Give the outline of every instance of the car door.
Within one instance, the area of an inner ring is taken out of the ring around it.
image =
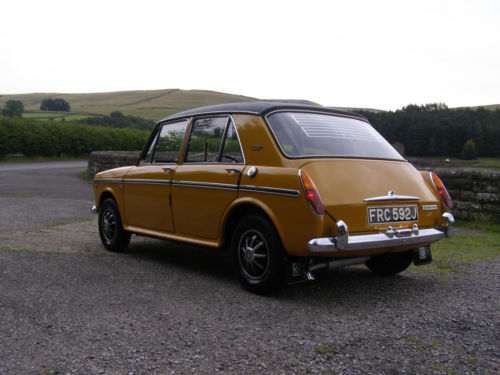
[[[241,173],[244,167],[244,159],[234,123],[230,116],[200,118],[195,120],[191,128],[183,162],[176,170],[172,182],[172,207],[176,233],[197,237],[212,239],[217,238],[222,215],[229,203],[236,198]]]
[[[126,224],[130,226],[153,231],[168,232],[174,232],[171,208],[171,186],[172,178],[177,167],[183,141],[188,123],[187,119],[179,121],[163,124],[152,142],[146,155],[139,165],[129,170],[124,181],[124,199]]]

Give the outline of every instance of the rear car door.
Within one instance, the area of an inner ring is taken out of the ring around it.
[[[241,173],[244,167],[244,159],[234,123],[230,116],[196,118],[192,125],[183,163],[176,169],[172,183],[172,207],[176,233],[198,237],[212,239],[217,238],[223,213],[230,202],[236,198]]]

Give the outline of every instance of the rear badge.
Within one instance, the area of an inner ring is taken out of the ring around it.
[[[436,205],[423,205],[422,207],[422,211],[438,210],[438,206]]]

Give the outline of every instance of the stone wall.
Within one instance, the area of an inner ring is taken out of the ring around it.
[[[455,217],[460,219],[477,220],[483,221],[484,220],[500,222],[500,170],[476,168],[465,168],[432,168],[433,171],[441,178],[452,198],[454,206],[452,211]]]
[[[95,151],[90,153],[89,159],[87,173],[90,178],[94,177],[96,173],[109,169],[124,166],[132,165],[136,165],[138,160],[140,156],[140,151],[135,151],[131,152],[125,151]]]
[[[418,169],[429,169],[433,171],[442,179],[450,194],[454,203],[453,213],[456,218],[472,220],[486,220],[500,222],[500,170],[460,167],[437,167],[425,168],[419,164]],[[91,152],[88,164],[88,174],[92,179],[96,173],[104,170],[127,165],[135,165],[141,152],[105,151]]]

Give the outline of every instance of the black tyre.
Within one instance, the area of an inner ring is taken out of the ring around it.
[[[373,272],[380,275],[388,276],[395,275],[405,270],[409,267],[413,260],[413,250],[401,252],[378,255],[373,257],[365,263],[368,268]]]
[[[129,244],[131,234],[123,229],[120,215],[118,207],[115,201],[111,198],[107,198],[102,203],[99,209],[99,216],[98,220],[99,234],[104,247],[110,251],[119,252],[123,251]]]
[[[241,283],[246,289],[258,294],[267,294],[277,290],[284,285],[284,253],[280,239],[270,221],[263,217],[258,215],[249,215],[242,219],[236,227],[232,238],[231,245],[233,256],[234,265]]]

